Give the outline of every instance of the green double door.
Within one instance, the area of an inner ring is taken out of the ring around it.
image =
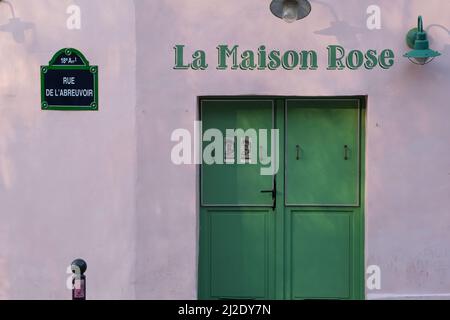
[[[365,112],[363,98],[298,98],[241,97],[237,98],[200,98],[200,111],[204,136],[203,147],[204,155],[210,155],[201,167],[200,192],[199,299],[364,299],[364,153]],[[270,166],[275,174],[267,174]]]

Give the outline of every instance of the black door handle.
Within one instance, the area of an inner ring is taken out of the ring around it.
[[[272,188],[271,190],[261,190],[261,193],[271,193],[273,198],[275,193],[275,192]]]
[[[272,195],[273,204],[272,206],[272,210],[275,211],[276,205],[276,197],[277,193],[276,182],[276,175],[274,178],[273,185],[274,183],[273,189],[269,190],[262,190],[259,192],[264,193],[271,193]]]

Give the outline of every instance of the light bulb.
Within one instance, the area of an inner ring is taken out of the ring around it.
[[[299,19],[298,18],[298,9],[299,5],[297,1],[286,0],[283,6],[283,11],[282,18],[285,22],[290,23],[294,22]]]
[[[424,65],[428,62],[429,58],[416,58],[414,59],[418,64],[423,65]]]

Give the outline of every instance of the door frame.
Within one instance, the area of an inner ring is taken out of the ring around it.
[[[285,188],[286,163],[285,150],[286,139],[287,105],[287,100],[323,100],[327,101],[340,100],[357,100],[359,105],[359,170],[359,192],[358,196],[360,216],[356,224],[358,235],[354,250],[357,256],[356,270],[354,270],[354,280],[352,284],[354,291],[354,299],[365,300],[365,245],[366,187],[365,183],[366,167],[366,128],[368,95],[342,96],[293,96],[261,95],[234,95],[226,96],[221,95],[217,96],[197,96],[197,112],[199,121],[202,121],[202,101],[207,100],[223,100],[227,101],[238,100],[273,100],[274,127],[279,129],[281,124],[284,131],[280,136],[280,153],[285,159],[279,163],[278,177],[276,183]],[[197,296],[200,300],[205,296],[206,282],[202,277],[207,261],[202,261],[201,250],[206,239],[201,237],[201,211],[203,206],[201,193],[202,187],[202,164],[198,165],[197,183],[197,226]],[[290,277],[287,267],[286,254],[275,254],[274,269],[284,268],[283,272],[275,272],[274,299],[290,299],[285,279]],[[282,204],[276,211],[275,233],[284,232],[288,226],[285,217],[285,197],[284,192],[277,195],[277,203]],[[285,235],[282,240],[274,243],[276,252],[284,252],[287,240]],[[321,206],[325,209],[338,208],[355,208],[355,206]],[[316,206],[307,206],[313,210]]]

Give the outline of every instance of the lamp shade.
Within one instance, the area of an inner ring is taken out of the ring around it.
[[[295,8],[296,12],[294,20],[299,20],[304,18],[310,14],[311,10],[311,5],[308,0],[273,0],[270,5],[270,9],[273,14],[278,18],[286,20],[286,11],[289,9]]]

